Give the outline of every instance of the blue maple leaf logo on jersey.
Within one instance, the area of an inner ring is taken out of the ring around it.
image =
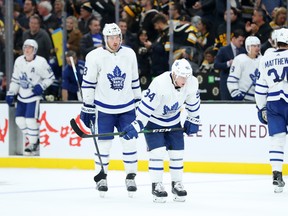
[[[29,87],[29,82],[27,74],[24,72],[22,72],[19,78],[20,86],[24,89],[28,89]]]
[[[164,105],[164,110],[163,115],[174,114],[179,108],[179,103],[178,102],[176,103],[175,104],[170,107],[172,108],[170,108],[166,105]]]
[[[254,72],[254,74],[251,74],[249,75],[252,81],[253,85],[256,85],[256,81],[259,79],[260,75],[260,73],[258,69],[257,68]]]
[[[113,74],[107,74],[107,78],[109,79],[111,87],[114,90],[118,90],[118,91],[122,90],[124,86],[124,82],[126,77],[126,74],[125,73],[121,74],[121,71],[119,67],[117,66],[116,66],[113,71]]]

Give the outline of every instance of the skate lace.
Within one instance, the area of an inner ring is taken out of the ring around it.
[[[155,190],[161,192],[161,191],[165,191],[165,188],[162,182],[158,182],[156,185]]]
[[[177,191],[181,191],[184,190],[184,186],[183,186],[182,182],[176,182],[174,186],[174,187]]]

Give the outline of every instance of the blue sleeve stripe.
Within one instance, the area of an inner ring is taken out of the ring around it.
[[[255,94],[262,95],[267,95],[267,93],[263,93],[261,92],[255,91]]]
[[[149,115],[144,112],[138,107],[138,110],[140,113],[148,118],[151,116]]]
[[[142,100],[142,104],[147,108],[150,110],[154,111],[156,109],[153,108],[143,101]]]
[[[185,109],[189,111],[189,112],[193,112],[197,111],[200,107],[200,104],[196,109],[192,110],[188,108]]]
[[[269,88],[268,87],[267,85],[261,85],[263,84],[256,83],[256,87],[257,86],[265,88]]]
[[[139,82],[139,79],[135,79],[137,80],[132,80],[132,82]]]
[[[132,89],[136,89],[140,88],[140,85],[139,85],[135,87],[132,87]]]
[[[235,76],[231,75],[227,78],[230,79],[228,78],[233,78],[237,80],[239,80],[239,78]]]
[[[95,89],[95,87],[91,86],[83,86],[80,88],[87,89]]]
[[[96,85],[97,82],[90,82],[84,79],[83,78],[83,82],[91,85]]]

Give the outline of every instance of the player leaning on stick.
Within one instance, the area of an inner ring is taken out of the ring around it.
[[[181,107],[185,103],[188,115],[184,124],[185,133],[189,135],[197,132],[199,128],[199,116],[200,100],[198,90],[198,81],[192,74],[192,68],[187,60],[181,59],[174,62],[172,66],[172,71],[165,72],[154,79],[147,90],[143,92],[144,95],[136,113],[137,117],[135,121],[123,130],[125,133],[124,138],[128,140],[138,137],[138,132],[143,129],[168,128],[177,128],[181,127],[180,118]],[[172,191],[175,201],[185,201],[187,193],[182,184],[184,142],[183,131],[172,131],[174,132],[156,133],[145,133],[145,138],[148,146],[149,156],[149,170],[152,182],[153,202],[164,202],[168,195],[164,188],[163,181],[163,161],[167,150],[169,155],[170,161],[169,165],[172,183]]]
[[[17,96],[16,117],[15,119],[16,123],[23,133],[29,144],[25,146],[24,155],[39,155],[39,125],[37,121],[39,116],[39,106],[43,91],[53,83],[55,76],[48,63],[43,57],[36,55],[38,47],[37,41],[30,39],[26,39],[23,45],[23,55],[18,57],[15,61],[14,68],[9,89],[6,96],[6,101],[9,106],[14,106],[14,96]]]
[[[255,101],[255,86],[257,78],[259,75],[258,68],[261,57],[260,50],[261,43],[258,37],[254,36],[248,36],[245,41],[245,46],[247,53],[240,54],[235,57],[231,66],[229,74],[227,81],[227,86],[231,96],[233,100],[242,101],[242,100],[249,101]]]
[[[278,49],[275,51],[265,54],[260,60],[259,67],[260,76],[256,83],[255,93],[255,98],[258,111],[258,117],[261,123],[268,124],[268,128],[270,139],[270,147],[269,149],[270,163],[272,167],[273,177],[273,185],[275,186],[274,193],[282,192],[285,184],[282,178],[282,170],[284,158],[284,147],[286,143],[287,128],[288,122],[288,78],[287,74],[288,70],[288,29],[281,29],[277,30],[276,40]]]
[[[85,62],[85,70],[83,76],[82,86],[83,100],[83,105],[80,116],[87,127],[90,127],[90,121],[95,121],[95,109],[97,110],[96,123],[99,134],[104,133],[110,133],[114,132],[114,126],[119,131],[123,131],[123,128],[131,123],[135,118],[135,105],[137,101],[140,101],[141,93],[136,55],[132,49],[121,46],[122,36],[120,28],[114,23],[105,24],[103,31],[105,46],[93,50],[87,54]],[[128,191],[136,191],[137,189],[134,179],[137,169],[137,154],[136,143],[134,140],[128,141],[121,138],[123,153],[123,159],[125,170],[127,174],[126,181],[126,186]],[[114,136],[98,137],[99,152],[104,166],[105,174],[101,173],[99,168],[100,163],[98,155],[95,157],[96,169],[96,175],[94,179],[96,183],[96,188],[101,192],[108,190],[106,177],[109,160],[109,153]]]

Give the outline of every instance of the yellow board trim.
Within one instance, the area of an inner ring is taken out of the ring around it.
[[[42,168],[65,169],[73,169],[94,170],[94,160],[90,159],[66,159],[58,158],[60,159],[50,158],[24,157],[9,157],[5,158],[0,158],[0,168]],[[241,163],[217,162],[184,162],[184,172],[201,173],[215,173],[238,174],[271,174],[271,168],[270,164]],[[111,160],[109,164],[109,170],[124,170],[124,166],[122,160]],[[148,171],[148,161],[140,160],[138,163],[138,171]],[[288,165],[284,163],[283,168],[283,175],[288,174]],[[164,161],[164,171],[169,171],[169,165],[168,161]]]

